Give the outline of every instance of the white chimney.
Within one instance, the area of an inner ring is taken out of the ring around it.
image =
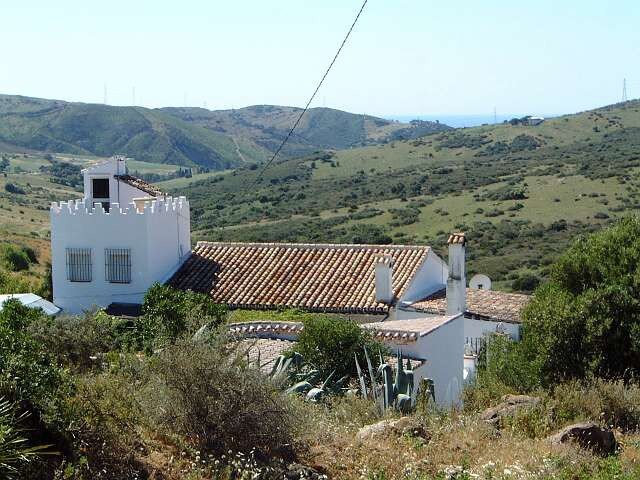
[[[465,251],[466,239],[464,233],[454,233],[449,236],[448,243],[448,276],[446,290],[447,314],[451,315],[464,312],[466,309],[466,286],[465,263]]]
[[[376,259],[375,270],[375,289],[376,301],[388,304],[393,303],[393,284],[392,280],[393,274],[393,258],[389,255],[381,255]]]

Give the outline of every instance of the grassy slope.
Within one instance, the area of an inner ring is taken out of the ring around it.
[[[198,165],[214,169],[226,168],[241,164],[245,161],[261,161],[264,155],[255,147],[241,141],[238,150],[231,137],[183,121],[159,110],[152,110],[140,107],[117,107],[95,104],[84,104],[0,95],[0,142],[33,150],[84,155],[109,156],[115,154],[123,154],[144,161],[183,165]]]
[[[387,141],[399,137],[412,138],[432,132],[445,130],[449,127],[431,122],[427,122],[411,125],[390,121],[370,116],[350,113],[328,108],[312,108],[305,114],[292,137],[283,150],[282,156],[286,157],[307,154],[320,149],[344,149],[371,143]],[[230,134],[237,138],[248,138],[269,152],[275,151],[301,112],[300,108],[265,105],[259,105],[233,110],[211,111],[199,108],[167,108],[162,110],[185,121],[203,126],[213,131]]]
[[[501,125],[458,130],[414,140],[350,149],[280,162],[268,170],[264,178],[254,186],[256,171],[242,169],[180,188],[192,201],[195,238],[283,241],[370,241],[391,240],[395,243],[428,243],[441,250],[447,232],[454,228],[465,228],[472,238],[469,255],[471,271],[484,271],[508,289],[513,278],[530,271],[544,277],[548,265],[577,234],[597,228],[616,217],[635,210],[639,197],[640,103],[629,103],[549,120],[537,127]],[[507,192],[522,189],[526,198],[512,200]]]
[[[7,152],[36,151],[80,155],[103,156],[123,154],[141,161],[189,166],[196,165],[214,170],[226,169],[249,163],[263,162],[272,155],[299,115],[300,109],[291,107],[259,106],[227,111],[212,111],[196,108],[149,109],[141,107],[120,107],[97,104],[86,104],[8,95],[0,95],[0,151]],[[406,124],[324,108],[316,108],[308,112],[282,155],[288,157],[309,153],[321,149],[340,149],[399,138],[412,138],[431,131],[447,129],[444,125],[428,122]]]

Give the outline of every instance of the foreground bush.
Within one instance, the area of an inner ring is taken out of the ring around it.
[[[29,329],[32,324],[43,321],[43,315],[40,310],[27,308],[14,298],[4,303],[0,313],[0,395],[12,400],[34,408],[40,413],[44,414],[49,413],[53,414],[52,407],[65,397],[68,385],[66,376],[63,370],[57,366],[55,360],[46,350],[43,344],[30,334]]]
[[[552,392],[554,415],[559,423],[568,421],[588,419],[601,422],[608,426],[628,431],[637,431],[640,427],[640,384],[633,382],[628,383],[621,380],[592,379],[592,380],[579,382],[575,381],[557,386]]]
[[[640,268],[640,217],[631,217],[622,220],[612,227],[577,241],[558,261],[552,270],[550,283],[537,290],[532,300],[523,312],[523,355],[539,365],[541,381],[548,386],[568,380],[585,378],[590,376],[616,378],[631,374],[640,376],[640,283],[638,275]]]
[[[364,350],[366,346],[373,361],[378,359],[378,352],[386,353],[386,348],[381,344],[373,340],[370,334],[353,321],[339,318],[318,315],[304,320],[304,328],[298,339],[295,349],[302,355],[306,362],[310,363],[321,372],[321,376],[325,378],[333,372],[335,380],[346,375],[357,376],[355,357],[356,355],[361,365],[366,365]]]
[[[146,396],[148,409],[156,414],[155,420],[167,432],[179,433],[194,441],[199,448],[209,452],[224,453],[230,450],[247,453],[254,449],[265,455],[277,454],[293,441],[294,415],[287,398],[275,388],[259,370],[246,364],[246,352],[219,339],[213,346],[205,343],[179,342],[164,349],[151,364],[151,374],[156,378],[149,384]]]
[[[97,366],[95,359],[97,355],[109,352],[125,346],[126,337],[128,332],[121,326],[122,321],[99,311],[76,316],[63,315],[55,318],[43,318],[39,321],[31,323],[29,330],[35,339],[43,345],[48,353],[55,357],[57,363],[77,372],[83,372]]]
[[[178,290],[165,285],[155,284],[145,294],[142,311],[146,323],[144,329],[145,342],[150,337],[163,339],[172,342],[187,331],[196,329],[205,323],[216,326],[225,321],[227,310],[226,306],[215,304],[207,295],[190,291]]]

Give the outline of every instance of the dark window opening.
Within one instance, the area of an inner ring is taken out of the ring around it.
[[[109,179],[105,178],[101,178],[97,179],[92,179],[92,195],[94,199],[103,199],[110,198],[109,191]]]

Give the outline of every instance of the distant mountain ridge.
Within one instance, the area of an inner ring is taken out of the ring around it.
[[[350,113],[335,109],[319,107],[308,110],[282,152],[284,158],[307,154],[319,149],[342,149],[363,146],[395,140],[405,140],[451,129],[446,125],[430,121],[415,121],[408,124],[367,115]],[[271,152],[275,151],[302,111],[302,108],[268,105],[256,105],[238,109],[212,111],[200,108],[178,108],[168,107],[161,110],[190,123],[196,124],[214,131],[251,138],[255,143]]]
[[[0,143],[37,151],[104,156],[122,154],[144,161],[191,166],[200,166],[215,170],[235,167],[247,163],[263,162],[272,154],[290,129],[300,112],[299,108],[262,105],[233,110],[212,111],[200,108],[173,108],[150,109],[142,107],[115,106],[69,102],[12,95],[0,95]],[[407,124],[325,108],[315,108],[309,110],[281,155],[286,158],[326,149],[341,149],[401,139],[410,139],[451,128],[435,122],[415,122]]]

